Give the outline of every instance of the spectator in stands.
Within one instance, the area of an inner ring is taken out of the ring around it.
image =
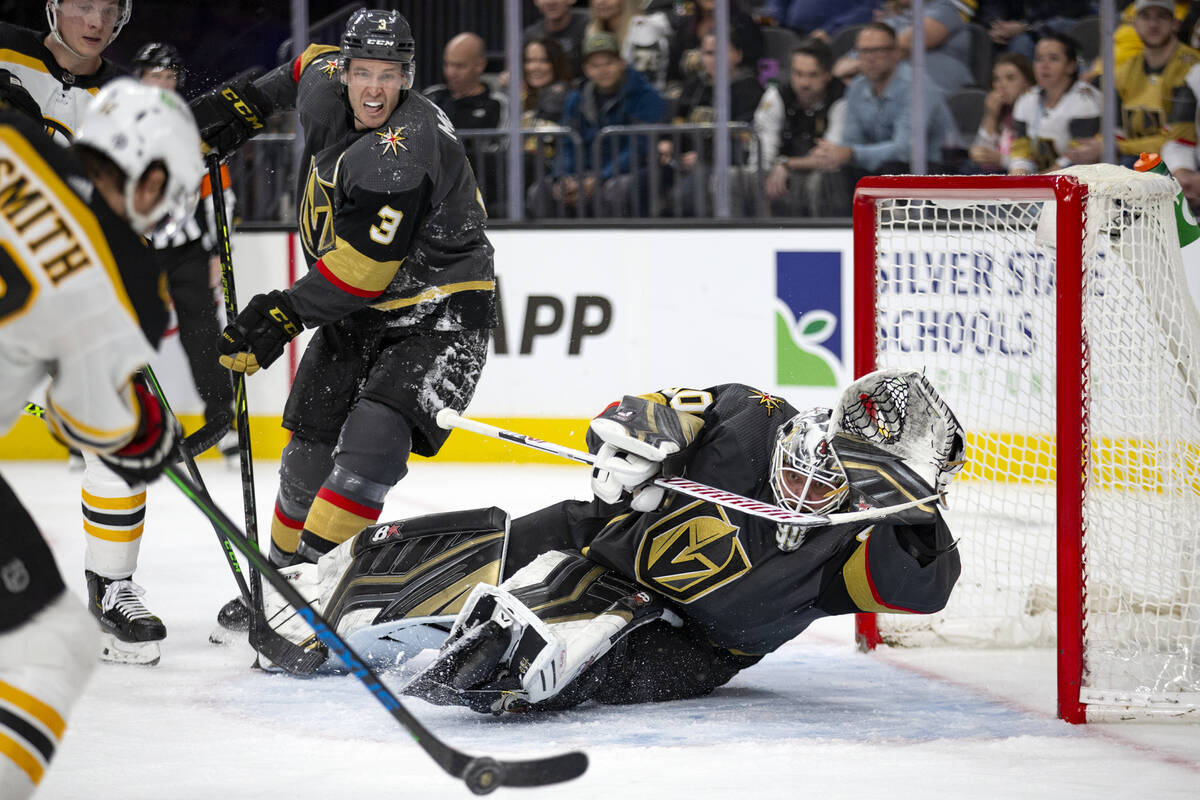
[[[999,54],[993,64],[991,88],[984,101],[984,113],[977,133],[969,151],[972,172],[1003,173],[1008,171],[1011,151],[1015,135],[1013,119],[1013,109],[1018,98],[1035,85],[1035,79],[1032,65],[1029,59],[1017,52],[1007,52]]]
[[[673,196],[679,198],[678,211],[684,216],[707,216],[709,212],[709,184],[712,173],[714,150],[712,136],[682,134],[677,147],[673,138],[659,141],[659,152],[661,159],[675,168],[672,175]],[[681,92],[676,122],[691,124],[712,124],[715,119],[714,97],[716,49],[716,35],[710,32],[702,38],[702,58],[704,72],[688,79]],[[750,123],[763,93],[763,89],[754,71],[742,63],[742,52],[735,35],[728,48],[730,91],[729,117],[731,122]],[[736,140],[741,146],[732,155],[735,164],[744,163],[748,145],[747,140]]]
[[[924,5],[923,27],[925,42],[925,73],[943,92],[952,92],[975,82],[970,66],[971,55],[971,38],[963,12],[963,0],[928,0]],[[905,57],[911,52],[913,43],[913,20],[910,0],[890,0],[877,15],[877,20],[888,25],[897,32],[898,45]],[[834,75],[846,82],[860,70],[857,52],[842,57],[835,65]]]
[[[541,15],[541,19],[525,28],[523,35],[525,41],[548,37],[556,39],[566,54],[574,75],[581,74],[582,57],[581,52],[589,15],[585,10],[573,8],[576,0],[532,0]]]
[[[1119,67],[1142,50],[1143,43],[1134,26],[1134,18],[1137,12],[1137,2],[1130,2],[1125,7],[1113,35],[1114,53],[1114,64]],[[1192,4],[1186,0],[1177,0],[1174,4],[1174,16],[1182,21],[1188,17]],[[1100,74],[1100,59],[1099,56],[1083,79],[1092,81]],[[1191,32],[1187,30],[1184,34],[1185,43],[1190,43],[1186,40]]]
[[[856,40],[856,48],[860,62],[859,73],[849,85],[845,96],[847,108],[843,139],[839,143],[822,136],[811,151],[812,157],[825,163],[831,171],[848,166],[854,178],[867,174],[901,173],[909,170],[911,123],[910,103],[913,78],[911,66],[900,62],[905,52],[900,49],[895,30],[884,22],[865,23]],[[926,116],[926,152],[930,172],[941,171],[942,152],[947,145],[959,143],[952,116],[940,92],[923,81]]]
[[[1192,213],[1200,213],[1200,146],[1193,140],[1170,139],[1166,143],[1161,154],[1163,160],[1181,186]],[[1200,104],[1196,100],[1200,95],[1200,65],[1193,67],[1186,76],[1185,82],[1190,94],[1183,98],[1176,97],[1173,110],[1176,114],[1183,115],[1187,113],[1187,108],[1190,103],[1195,124],[1200,128]]]
[[[754,114],[754,126],[761,149],[761,162],[768,170],[764,188],[773,215],[822,217],[848,215],[850,210],[850,183],[844,171],[829,169],[829,163],[812,155],[813,147],[820,138],[842,141],[846,107],[843,84],[832,76],[833,56],[828,46],[818,39],[808,38],[791,55],[787,83],[767,87]],[[749,171],[757,177],[755,164]]]
[[[1118,97],[1118,124],[1121,128],[1117,143],[1121,163],[1131,168],[1141,152],[1162,152],[1167,140],[1194,142],[1196,138],[1195,97],[1185,81],[1188,71],[1200,61],[1200,52],[1179,42],[1177,36],[1181,23],[1174,14],[1174,0],[1136,0],[1133,26],[1143,46],[1140,52],[1116,68],[1115,84]],[[1089,163],[1099,160],[1102,147],[1100,138],[1083,140],[1066,155],[1075,163]]]
[[[480,36],[471,32],[463,32],[451,38],[444,48],[442,66],[445,83],[428,87],[423,93],[445,113],[457,130],[494,129],[507,125],[508,96],[492,89],[482,78],[487,66],[485,43]],[[463,142],[484,202],[492,214],[504,215],[504,191],[500,177],[503,173],[504,156],[498,137],[466,138]]]
[[[427,88],[423,93],[443,110],[457,129],[474,129],[503,127],[507,121],[507,97],[493,91],[482,79],[487,63],[484,40],[476,33],[464,32],[453,37],[445,46],[443,56],[443,75],[445,83]]]
[[[1078,80],[1079,67],[1077,46],[1071,38],[1063,34],[1045,32],[1035,47],[1034,70],[1037,85],[1018,99],[1013,112],[1015,137],[1010,156],[1009,174],[1032,174],[1059,168],[1075,163],[1094,163],[1079,151],[1080,142],[1098,136],[1100,128],[1101,96],[1094,87]]]
[[[562,118],[566,99],[573,76],[567,56],[556,39],[548,36],[529,40],[523,48],[522,128],[535,128],[558,127]],[[558,145],[558,136],[547,134],[526,136],[524,140],[526,189],[535,181],[544,179],[550,171]]]
[[[873,20],[874,10],[880,5],[879,0],[768,0],[762,5],[766,15],[779,25],[828,43],[832,34],[843,28]]]
[[[1080,19],[1094,14],[1092,0],[1058,0],[1052,3],[1041,0],[982,0],[975,22],[987,29],[993,43],[999,49],[1022,54],[1028,59],[1033,59],[1035,41],[1039,31],[1048,30],[1065,33]]]
[[[600,130],[608,126],[662,123],[666,114],[666,103],[641,74],[628,69],[620,56],[620,45],[611,33],[599,33],[586,38],[583,49],[585,82],[567,96],[562,123],[576,132],[582,141],[579,153],[571,140],[563,140],[553,177],[534,185],[530,192],[529,201],[531,215],[549,216],[560,212],[590,214],[598,208],[600,216],[620,216],[629,212],[632,201],[642,210],[648,208],[648,148],[646,136],[617,137],[601,149],[598,163],[593,163],[593,145]]]
[[[681,80],[688,76],[702,71],[701,42],[703,35],[713,30],[715,23],[714,12],[716,0],[695,0],[695,2],[675,3],[672,8],[671,24],[674,30],[671,43],[670,77]],[[762,33],[757,23],[744,9],[740,0],[729,0],[729,18],[731,38],[736,36],[743,46],[743,61],[749,65],[755,65],[763,57],[764,47]]]

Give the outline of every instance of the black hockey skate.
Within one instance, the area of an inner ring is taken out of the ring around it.
[[[148,610],[140,598],[145,591],[130,579],[109,579],[85,569],[89,598],[89,608],[100,624],[102,636],[100,659],[107,662],[146,665],[156,665],[162,656],[158,642],[166,638],[166,628],[162,621]]]

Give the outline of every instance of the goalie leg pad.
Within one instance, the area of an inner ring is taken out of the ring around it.
[[[633,582],[573,552],[552,551],[537,558],[500,587],[477,585],[451,630],[443,653],[407,685],[405,692],[439,703],[466,705],[478,711],[498,712],[568,708],[589,698],[603,683],[605,655],[632,630],[661,619],[677,626],[683,623],[659,598],[638,588]]]
[[[392,665],[424,649],[441,645],[456,614],[462,608],[472,588],[482,582],[499,583],[507,538],[508,516],[503,510],[494,507],[429,515],[371,525],[312,564],[297,565],[281,571],[311,604],[364,658],[378,665]],[[300,649],[325,651],[306,622],[267,585],[263,588],[269,626]],[[337,659],[322,665],[326,670],[340,667]]]

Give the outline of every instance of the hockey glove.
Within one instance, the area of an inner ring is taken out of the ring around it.
[[[183,432],[179,422],[156,394],[149,388],[143,376],[139,375],[132,380],[132,390],[140,411],[140,424],[132,440],[122,448],[112,453],[98,453],[99,457],[103,463],[132,486],[152,481],[159,476],[167,465],[177,460],[177,446],[182,438]]]
[[[191,107],[202,139],[209,149],[226,156],[234,152],[251,137],[265,130],[266,119],[274,111],[274,105],[261,90],[248,79],[235,80],[226,86],[217,88],[193,101]]]
[[[26,89],[18,77],[6,69],[0,69],[0,107],[7,105],[28,115],[30,119],[40,126],[44,124],[42,113],[39,106]]]
[[[664,489],[649,484],[659,475],[677,475],[681,470],[684,451],[690,444],[704,423],[700,417],[665,406],[642,397],[625,396],[620,404],[612,405],[590,422],[588,445],[596,454],[591,483],[594,494],[604,502],[616,503],[626,491],[633,494],[633,509],[639,511],[653,511],[661,505]]]
[[[266,368],[282,354],[286,345],[302,331],[303,323],[292,307],[286,293],[276,290],[265,294],[256,295],[238,315],[231,324],[227,325],[218,340],[219,362],[226,368],[249,375],[261,368]]]

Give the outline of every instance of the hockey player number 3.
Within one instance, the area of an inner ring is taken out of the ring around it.
[[[380,219],[379,224],[371,226],[369,234],[372,240],[382,245],[387,245],[391,243],[398,227],[405,214],[401,211],[396,210],[385,204],[378,212]]]

